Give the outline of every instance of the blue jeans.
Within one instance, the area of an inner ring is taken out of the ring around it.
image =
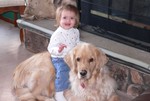
[[[65,62],[63,58],[53,58],[52,56],[52,62],[54,66],[56,74],[55,85],[56,92],[63,91],[68,88],[70,84],[69,79],[69,73],[70,69],[66,63]]]

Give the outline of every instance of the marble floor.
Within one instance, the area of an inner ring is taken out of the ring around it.
[[[0,101],[15,101],[15,99],[11,92],[11,89],[12,75],[15,68],[19,63],[32,55],[34,54],[25,49],[24,45],[20,43],[19,32],[19,28],[13,26],[15,25],[8,23],[1,20],[0,21]]]

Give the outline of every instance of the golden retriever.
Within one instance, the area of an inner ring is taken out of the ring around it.
[[[14,72],[13,79],[12,88],[13,86],[13,91],[15,95],[19,101],[55,101],[53,97],[55,93],[54,84],[55,74],[55,70],[53,67],[52,63],[50,59],[50,55],[48,52],[45,52],[41,53],[34,55],[28,59],[19,64],[16,68]]]
[[[117,85],[115,80],[111,77],[109,76],[109,72],[107,67],[103,65],[105,65],[107,63],[108,59],[104,53],[100,50],[94,46],[88,43],[82,43],[78,45],[73,49],[72,49],[70,53],[66,55],[65,60],[66,62],[69,66],[71,70],[70,73],[70,78],[71,88],[65,92],[65,96],[67,100],[68,101],[120,101],[119,97],[120,96],[116,95],[115,90],[117,89]]]
[[[68,101],[119,101],[119,99],[115,92],[116,88],[117,90],[117,85],[114,79],[109,76],[109,72],[105,66],[103,66],[107,63],[108,59],[104,53],[93,45],[86,43],[81,43],[74,48],[66,55],[65,59],[66,63],[71,67],[70,76],[71,88],[65,91],[65,96],[67,100]],[[19,64],[14,71],[12,87],[13,87],[13,91],[16,97],[19,101],[55,101],[54,94],[55,96],[55,87],[54,83],[55,77],[55,70],[52,64],[50,54],[47,52],[42,52],[44,53],[39,53],[34,55],[28,59]]]

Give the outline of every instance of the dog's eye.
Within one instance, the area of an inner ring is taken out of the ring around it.
[[[80,60],[79,56],[76,60],[79,62]]]
[[[89,62],[93,62],[93,60],[95,59],[91,58],[90,57]]]

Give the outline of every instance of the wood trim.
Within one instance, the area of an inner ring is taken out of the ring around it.
[[[20,15],[24,14],[25,6],[21,6],[20,5],[19,10]]]
[[[11,11],[15,12],[22,13],[24,12],[25,6],[23,5],[24,6],[19,6],[7,7],[0,7],[0,14],[4,13],[5,12]]]

